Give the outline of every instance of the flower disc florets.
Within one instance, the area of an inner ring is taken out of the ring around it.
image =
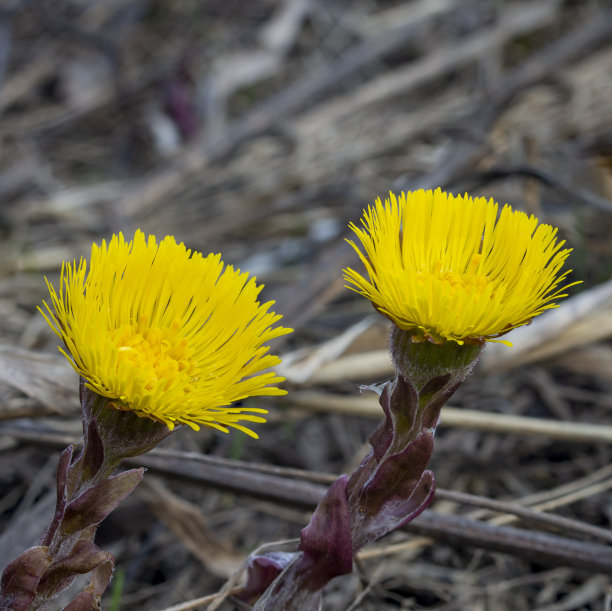
[[[360,241],[362,249],[349,239],[365,266],[369,280],[351,268],[344,270],[349,287],[371,300],[374,306],[401,329],[413,332],[415,339],[440,343],[448,340],[476,343],[491,341],[516,327],[526,324],[535,316],[550,308],[556,307],[555,301],[563,296],[569,285],[558,288],[570,271],[560,271],[571,250],[562,248],[565,242],[556,240],[556,229],[506,205],[502,209],[492,200],[447,194],[439,190],[391,194],[383,203],[380,199],[364,213],[360,227],[350,224]]]
[[[262,372],[280,362],[264,344],[273,338],[289,333],[291,329],[272,326],[282,317],[268,310],[274,302],[259,304],[257,297],[263,287],[248,275],[223,264],[219,254],[204,255],[189,250],[169,236],[157,244],[155,237],[137,231],[132,242],[127,242],[121,233],[113,236],[108,244],[93,245],[88,271],[86,260],[62,266],[59,293],[47,281],[52,305],[44,304],[46,311],[41,311],[52,328],[63,340],[67,350],[60,349],[91,390],[110,399],[113,406],[165,423],[170,429],[180,422],[197,429],[203,424],[227,432],[228,425],[257,436],[238,421],[265,422],[264,418],[253,414],[267,413],[265,409],[230,407],[232,403],[257,395],[280,395],[286,392],[273,386],[284,380],[273,372]]]

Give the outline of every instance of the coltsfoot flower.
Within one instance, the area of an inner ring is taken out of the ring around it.
[[[440,343],[450,340],[460,343],[480,343],[492,341],[516,327],[527,324],[534,317],[548,309],[556,307],[555,301],[565,296],[564,292],[570,285],[561,286],[571,270],[560,271],[571,250],[563,248],[564,242],[556,239],[556,229],[506,205],[499,211],[498,203],[481,197],[453,196],[438,189],[389,195],[384,204],[380,199],[364,213],[360,227],[350,224],[360,241],[362,249],[349,239],[365,266],[369,279],[352,269],[343,270],[349,287],[369,299],[375,307],[401,329],[412,333],[415,339]]]
[[[171,429],[181,422],[197,430],[203,425],[226,432],[233,427],[255,437],[255,433],[238,422],[264,422],[265,409],[232,407],[233,403],[254,395],[280,395],[286,392],[274,386],[285,379],[268,370],[281,360],[270,353],[265,343],[292,330],[275,325],[282,317],[269,310],[273,302],[261,304],[257,300],[262,287],[248,274],[224,265],[219,254],[204,255],[189,250],[169,235],[158,244],[154,236],[146,237],[139,229],[129,243],[120,232],[107,243],[92,246],[89,268],[85,260],[63,264],[58,292],[47,280],[51,301],[41,311],[66,348],[61,350],[92,391],[110,400],[109,405],[164,423]]]

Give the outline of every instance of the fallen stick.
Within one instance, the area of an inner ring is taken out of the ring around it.
[[[510,554],[543,564],[556,566],[565,565],[583,571],[597,572],[612,575],[612,548],[601,544],[584,542],[541,532],[489,524],[463,517],[447,515],[428,510],[405,528],[408,532],[424,535],[452,545],[465,545]],[[179,479],[273,502],[305,509],[313,509],[327,489],[325,485],[297,479],[298,471],[245,463],[190,453],[158,450],[125,462],[146,467],[155,472]],[[57,447],[62,447],[71,441],[69,437],[62,434],[26,431],[16,428],[0,427],[0,431],[22,441]],[[320,479],[334,480],[336,476],[315,474]],[[544,521],[547,516],[533,512],[532,516]],[[450,500],[461,502],[460,496],[454,495]],[[444,498],[444,491],[438,491],[438,498]]]
[[[457,428],[507,434],[543,436],[551,439],[583,443],[612,443],[612,426],[526,417],[445,406],[439,423],[440,427]],[[375,418],[380,418],[382,412],[375,394],[357,397],[343,396],[312,391],[294,391],[289,398],[292,404],[314,411]]]

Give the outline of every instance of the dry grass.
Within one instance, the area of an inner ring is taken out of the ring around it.
[[[0,7],[0,437],[0,557],[6,561],[37,540],[52,514],[57,448],[79,435],[77,381],[55,352],[56,341],[35,308],[45,296],[43,274],[56,281],[61,261],[86,255],[92,242],[120,230],[172,234],[196,250],[222,252],[225,260],[255,273],[295,334],[274,347],[284,354],[289,396],[257,403],[272,410],[271,423],[259,427],[260,441],[209,432],[178,431],[163,446],[170,454],[151,457],[149,480],[101,525],[98,542],[117,557],[117,573],[104,601],[105,610],[236,609],[229,595],[248,552],[265,543],[296,538],[323,483],[359,462],[374,423],[371,400],[359,396],[359,387],[388,377],[385,323],[371,314],[368,304],[343,288],[341,269],[354,258],[343,240],[347,226],[374,197],[393,189],[433,186],[491,196],[531,212],[557,226],[573,248],[572,262],[581,293],[549,316],[514,334],[515,348],[491,347],[481,366],[453,399],[453,406],[470,412],[450,412],[438,436],[432,464],[441,492],[418,532],[400,532],[363,551],[354,574],[331,583],[325,609],[382,610],[558,611],[610,609],[610,568],[612,380],[612,130],[612,14],[606,2],[443,0],[383,1],[97,0],[13,0]],[[209,455],[213,462],[191,464],[185,452]],[[258,465],[227,464],[219,459],[242,459]]]

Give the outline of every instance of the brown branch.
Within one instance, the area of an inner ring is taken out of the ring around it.
[[[604,545],[582,542],[544,533],[503,526],[497,526],[456,516],[438,514],[431,511],[426,511],[407,527],[408,532],[427,536],[454,546],[470,546],[514,555],[530,561],[553,566],[566,565],[580,570],[599,572],[612,576],[612,548]]]
[[[194,483],[302,509],[313,509],[328,487],[317,482],[332,483],[336,476],[228,460],[190,453],[157,449],[146,455],[127,461],[131,465],[145,466],[154,472]],[[496,526],[463,517],[443,515],[432,511],[427,511],[407,527],[408,532],[421,534],[452,545],[466,545],[509,554],[544,564],[560,565],[612,575],[612,548],[603,544],[578,541],[555,535],[504,526]],[[437,490],[437,498],[481,506],[517,515],[532,522],[596,536],[603,540],[610,540],[609,533],[580,522],[538,512],[510,503],[441,490]],[[61,448],[75,440],[66,435],[1,426],[0,432],[9,435],[22,442]]]
[[[471,191],[480,187],[484,184],[508,177],[519,176],[533,178],[545,185],[556,190],[573,201],[580,202],[612,216],[612,202],[587,189],[574,187],[565,179],[542,168],[526,164],[508,167],[493,167],[484,172],[464,176],[460,183],[468,185],[466,190]]]

